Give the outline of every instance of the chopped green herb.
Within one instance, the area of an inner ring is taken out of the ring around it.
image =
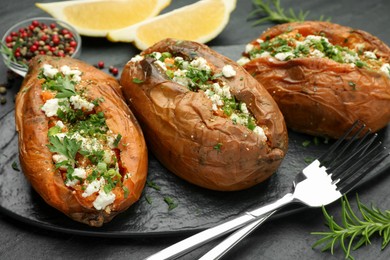
[[[94,104],[94,106],[99,106],[100,103],[104,102],[104,98],[102,97],[98,98],[97,98],[90,103]]]
[[[310,145],[311,141],[310,140],[306,140],[302,142],[302,146],[304,147],[308,147]]]
[[[316,146],[319,145],[319,138],[318,137],[314,137],[313,140],[313,142]]]
[[[217,143],[217,144],[213,146],[213,149],[218,151],[219,153],[221,150],[221,148],[223,144],[221,143]]]
[[[121,133],[120,135],[119,133],[115,139],[114,144],[113,142],[114,147],[118,147],[118,145],[122,137]]]
[[[354,82],[350,81],[349,80],[348,85],[352,87],[353,90],[357,89],[356,88],[356,84]]]
[[[72,81],[71,80],[69,76],[62,76],[61,74],[57,74],[54,78],[45,78],[46,80],[42,85],[43,88],[46,89],[57,91],[56,98],[65,98],[70,97],[74,95],[76,95],[75,87],[76,83]],[[44,77],[42,71],[40,76]]]
[[[61,132],[61,128],[58,126],[55,126],[51,127],[48,131],[48,136],[52,136],[57,134]]]
[[[123,187],[124,194],[124,198],[128,198],[129,192],[129,191],[127,187]]]
[[[304,159],[305,163],[309,164],[313,162],[315,159],[311,157],[305,157]]]
[[[155,183],[153,181],[147,180],[146,185],[147,183],[147,186],[159,191],[162,189]]]
[[[146,194],[145,199],[148,204],[152,204],[152,198],[150,196],[147,195]]]
[[[132,79],[133,83],[140,84],[144,82],[143,80],[136,78],[134,78]]]
[[[174,202],[172,198],[170,197],[164,197],[164,202],[166,202],[168,206],[168,209],[169,211],[172,210],[178,206],[178,204]]]
[[[12,169],[16,171],[20,171],[19,167],[16,161],[15,160],[12,164]]]
[[[80,148],[81,144],[82,143],[76,140],[72,139],[71,139],[66,136],[65,136],[61,142],[60,138],[57,136],[49,136],[50,145],[47,145],[47,146],[51,152],[61,154],[67,157],[70,162],[75,162],[75,159],[76,155]]]
[[[362,68],[365,64],[365,63],[359,60],[355,62],[355,64],[358,68]]]

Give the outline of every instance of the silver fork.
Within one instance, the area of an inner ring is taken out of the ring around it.
[[[293,190],[274,202],[249,212],[247,212],[241,216],[201,232],[179,242],[145,259],[151,260],[174,259],[216,238],[231,232],[249,224],[253,230],[270,215],[285,205],[292,203],[300,203],[310,207],[319,207],[329,204],[338,199],[353,188],[364,176],[389,155],[385,147],[383,147],[381,142],[374,142],[378,134],[372,134],[362,123],[356,122],[344,135],[329,148],[329,150],[302,170],[296,177],[293,183]],[[357,138],[363,135],[364,136],[358,141]],[[345,141],[350,136],[349,140]]]

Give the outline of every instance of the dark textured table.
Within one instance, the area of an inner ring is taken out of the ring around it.
[[[105,238],[87,237],[54,232],[32,226],[18,221],[10,217],[0,214],[0,259],[77,259],[81,258],[96,259],[141,259],[170,245],[184,238],[179,236],[147,238]],[[309,234],[313,231],[325,231],[323,214],[320,209],[309,209],[291,216],[272,220],[261,227],[228,254],[224,259],[344,259],[342,251],[339,247],[333,256],[328,252],[323,253],[318,249],[311,249],[311,245],[319,238]],[[386,43],[390,45],[390,30],[389,21],[390,1],[384,0],[357,1],[349,0],[319,0],[305,1],[281,0],[283,6],[287,9],[291,7],[297,9],[310,10],[309,19],[316,19],[322,14],[327,17],[331,17],[333,22],[365,30],[379,37]],[[253,7],[250,0],[238,0],[237,8],[232,14],[229,24],[223,32],[208,45],[217,46],[244,44],[256,37],[271,24],[253,27],[247,17]],[[92,63],[102,60],[113,63],[118,66],[122,66],[126,60],[138,52],[132,45],[119,43],[113,44],[103,39],[83,37],[83,50],[80,58],[87,60]],[[8,27],[25,18],[47,15],[34,6],[34,2],[27,0],[2,0],[0,6],[0,33],[4,34]],[[374,179],[360,187],[357,191],[362,201],[367,204],[373,203],[383,210],[390,209],[389,189],[390,177],[383,173],[379,178]],[[360,249],[353,253],[356,259],[390,259],[390,248],[380,251],[381,241],[378,237],[372,239],[372,245]],[[212,247],[216,242],[212,242],[186,255],[183,259],[195,259],[199,257]],[[173,0],[171,5],[165,11],[196,1],[184,0]],[[7,95],[8,104],[0,106],[0,113],[13,108],[12,96]],[[336,203],[327,207],[331,214],[339,217],[340,205]],[[7,71],[4,64],[0,64],[0,82],[4,83],[7,79]],[[356,206],[354,192],[350,197],[351,205]]]

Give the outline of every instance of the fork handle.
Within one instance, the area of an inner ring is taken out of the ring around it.
[[[236,245],[255,230],[263,223],[272,215],[276,212],[276,210],[267,214],[245,226],[239,229],[229,236],[224,240],[201,257],[199,260],[217,260],[224,256],[228,252]]]
[[[151,260],[159,260],[174,259],[210,241],[235,230],[256,220],[261,217],[261,216],[280,208],[294,201],[294,196],[290,192],[280,199],[272,203],[259,208],[252,211],[248,212],[241,216],[211,228],[205,230],[185,239],[150,256],[144,259]]]

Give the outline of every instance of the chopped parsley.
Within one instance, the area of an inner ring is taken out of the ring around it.
[[[67,98],[76,95],[75,87],[76,83],[75,82],[71,80],[69,76],[64,76],[58,73],[54,78],[46,78],[46,80],[42,85],[43,89],[57,91],[56,98]],[[40,77],[40,78],[44,77],[42,71]]]
[[[81,142],[76,141],[75,139],[71,139],[66,136],[65,135],[62,141],[58,136],[49,136],[49,140],[50,144],[48,145],[47,146],[52,153],[58,153],[63,155],[67,158],[70,163],[74,163],[76,155],[79,150],[81,146]]]
[[[16,171],[20,171],[19,167],[16,161],[14,161],[11,166],[12,166],[12,169]]]

